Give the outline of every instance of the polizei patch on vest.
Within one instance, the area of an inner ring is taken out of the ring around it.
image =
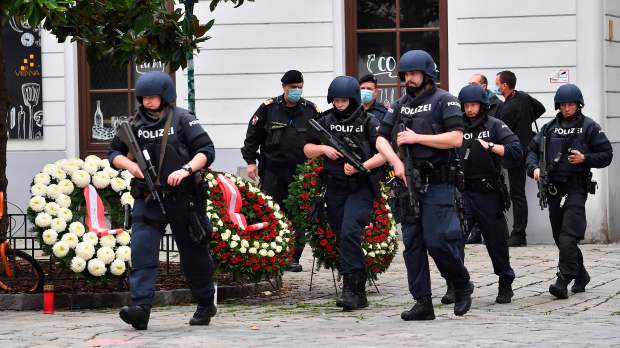
[[[330,127],[330,131],[334,132],[332,131],[343,133],[362,133],[363,131],[363,125],[360,125],[354,128],[354,125],[330,124],[332,125],[328,126]]]
[[[486,139],[490,137],[490,131],[487,130],[479,133],[476,138],[479,139]],[[464,135],[464,139],[467,140],[469,140],[473,138],[473,134],[471,133],[465,133]]]
[[[415,107],[416,108],[406,106],[402,106],[400,110],[401,115],[402,114],[411,115],[422,112],[426,112],[431,111],[432,104],[425,104]]]
[[[141,130],[143,129],[138,130],[138,137],[140,138],[147,139],[151,139],[163,137],[164,130],[162,127],[161,129],[153,130]],[[170,127],[170,129],[168,135],[173,135],[174,133],[174,127]]]
[[[575,133],[579,134],[583,133],[583,128],[579,127],[581,128],[566,128],[568,129],[560,128],[555,128],[553,132],[554,134],[565,135],[569,135]]]

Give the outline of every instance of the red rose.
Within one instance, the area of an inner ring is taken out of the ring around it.
[[[307,173],[305,173],[304,176],[305,179],[309,179],[311,176],[311,174]]]
[[[255,195],[253,192],[248,192],[247,194],[248,198],[253,199]]]
[[[256,263],[252,265],[252,269],[255,271],[258,271],[260,269],[260,265],[257,263]]]
[[[328,244],[328,240],[326,239],[321,239],[320,241],[320,245],[324,247],[326,247]]]
[[[266,202],[265,201],[262,197],[258,197],[258,204],[262,205]]]
[[[316,179],[315,181],[314,179],[310,181],[310,185],[314,187],[317,185]]]
[[[329,238],[330,239],[334,237],[334,234],[332,230],[330,230],[332,229],[328,230],[326,234],[326,238]]]

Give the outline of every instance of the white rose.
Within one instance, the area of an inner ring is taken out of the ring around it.
[[[206,176],[206,179],[211,180],[215,179],[214,175],[212,173],[208,173]]]
[[[69,222],[71,221],[73,217],[72,215],[72,211],[66,208],[60,208],[58,212],[57,216],[67,222]]]
[[[43,168],[42,172],[47,173],[47,174],[52,175],[54,172],[58,167],[54,164],[46,164]]]
[[[106,265],[111,263],[115,258],[115,254],[112,248],[106,247],[102,247],[97,250],[96,254],[98,259],[104,262]]]
[[[34,179],[34,183],[37,184],[49,185],[50,183],[50,175],[46,173],[39,173],[35,175]]]
[[[238,241],[237,242],[240,240],[240,236],[235,234],[236,235],[234,235],[230,238],[234,241]]]
[[[92,260],[88,261],[88,265],[87,267],[90,274],[96,277],[97,277],[101,276],[105,274],[107,270],[104,262],[98,259],[90,259]]]
[[[262,249],[267,249],[269,248],[269,244],[264,242],[263,244],[262,242],[262,246],[261,244]]]
[[[233,240],[234,241],[231,241],[229,245],[231,249],[232,248],[233,249],[237,247],[238,246],[238,242],[237,242]]]
[[[92,232],[87,232],[89,233],[85,233],[82,238],[84,242],[86,242],[92,245],[92,246],[96,246],[98,244],[99,240],[99,239],[96,233]]]
[[[240,243],[243,248],[247,248],[249,247],[249,243],[246,239],[242,239]]]
[[[57,167],[51,174],[51,176],[57,180],[61,180],[66,178],[66,174],[64,170],[59,167]]]
[[[68,175],[72,175],[72,173],[81,168],[81,164],[77,164],[70,162],[66,162],[62,167],[62,168]]]
[[[35,224],[39,227],[45,228],[46,227],[50,226],[51,222],[52,222],[52,218],[49,214],[42,212],[43,213],[38,213],[38,214],[35,219]]]
[[[219,223],[217,223],[219,227],[223,227],[223,223],[220,219],[220,221],[217,222]]]
[[[281,236],[276,236],[275,241],[278,243],[282,243],[282,241],[283,241]]]
[[[71,199],[68,195],[64,194],[60,194],[56,199],[55,202],[62,208],[69,208],[71,204]]]
[[[275,249],[277,245],[275,242],[271,242],[270,244],[270,248],[272,249]]]
[[[121,260],[117,259],[112,262],[110,266],[110,270],[111,274],[118,276],[122,275],[125,272],[126,268],[125,262]]]
[[[276,246],[275,250],[277,254],[278,253],[281,253],[282,249],[282,247],[280,246]]]
[[[57,240],[58,234],[55,230],[51,229],[47,229],[42,233],[42,237],[43,241],[46,245],[53,245]]]
[[[60,168],[61,167],[65,164],[69,162],[68,161],[67,159],[59,159],[54,162],[54,165]]]
[[[58,187],[61,193],[66,195],[70,195],[74,190],[75,188],[73,184],[70,180],[66,179],[62,179],[58,184]]]
[[[120,246],[116,251],[116,258],[123,261],[130,261],[131,259],[131,248],[127,246]]]
[[[126,183],[125,179],[117,177],[113,178],[112,178],[110,182],[111,187],[115,192],[119,192],[125,189],[126,187]]]
[[[129,171],[125,170],[121,172],[120,176],[126,180],[129,181],[132,177],[133,179],[133,176]]]
[[[92,164],[98,166],[100,165],[101,161],[101,160],[98,156],[94,155],[88,155],[84,160],[85,164]]]
[[[62,241],[58,241],[60,242],[55,243],[52,248],[53,253],[56,257],[61,258],[67,255],[67,254],[70,249],[68,245],[64,242]]]
[[[258,241],[254,241],[253,243],[253,247],[258,248],[256,249],[260,248],[260,243]]]
[[[62,235],[61,241],[65,242],[69,248],[74,249],[78,244],[79,240],[77,236],[73,233],[69,232]]]
[[[231,232],[228,228],[226,231],[225,229],[225,232],[220,235],[220,236],[223,241],[227,241],[230,237],[231,236]]]
[[[124,205],[129,204],[132,208],[135,200],[131,195],[130,192],[126,192],[122,194],[121,199],[121,204]]]
[[[268,250],[262,249],[259,251],[259,255],[264,257],[267,256],[268,252],[266,251]]]
[[[385,242],[383,242],[380,244],[383,249],[384,247],[384,249],[388,247],[388,244]]]
[[[104,169],[107,168],[111,168],[109,160],[107,158],[105,159],[101,159],[99,163],[100,168]]]
[[[47,186],[46,191],[46,196],[53,200],[54,200],[63,192],[61,192],[59,187],[55,184],[50,184],[52,185]]]
[[[272,201],[270,200],[271,201],[267,201],[267,205],[271,208],[273,208],[273,204],[274,205]]]
[[[375,252],[373,251],[372,251],[368,253],[368,256],[372,258],[376,257],[375,256]]]
[[[76,256],[72,258],[70,266],[71,270],[76,273],[80,273],[85,270],[86,265],[86,261],[80,257]]]
[[[365,256],[367,255],[367,251],[364,249],[362,249],[363,252]]]
[[[46,194],[47,190],[47,186],[43,184],[39,183],[38,184],[34,184],[31,188],[31,194],[34,196],[43,196]]]
[[[124,231],[121,233],[116,235],[116,241],[119,245],[124,246],[128,245],[130,243],[131,237],[128,231]]]
[[[106,167],[104,168],[103,168],[102,172],[106,174],[110,179],[118,177],[119,172],[116,170],[110,167]],[[126,180],[124,179],[119,177],[120,180],[121,178],[124,182]]]
[[[90,175],[87,171],[81,170],[76,170],[76,171],[72,173],[71,178],[72,181],[77,187],[82,188],[86,186],[90,183]]]
[[[116,240],[115,236],[111,235],[108,235],[100,237],[99,242],[99,244],[103,247],[113,248],[116,244]]]
[[[95,253],[95,249],[93,245],[87,242],[81,242],[76,245],[75,251],[76,255],[85,260],[90,260],[93,256]]]
[[[257,249],[253,247],[251,248],[247,251],[251,254],[255,254],[257,253]]]
[[[41,196],[35,196],[31,198],[29,202],[29,206],[33,211],[37,212],[41,212],[46,206],[46,200]]]
[[[75,221],[76,222],[72,222],[69,226],[69,232],[74,234],[79,237],[81,237],[83,236],[85,232],[85,228],[83,224],[81,222]]]
[[[62,232],[66,229],[67,225],[66,221],[64,219],[60,218],[53,218],[50,224],[51,229],[52,228],[58,232]]]
[[[283,219],[282,218],[282,214],[276,211],[275,213],[274,211],[274,217],[279,220]]]
[[[93,185],[98,189],[103,189],[107,187],[110,183],[110,179],[108,175],[107,175],[103,172],[97,172],[93,175],[92,179]]]
[[[241,247],[239,250],[239,251],[241,254],[245,254],[247,251],[248,250],[244,247]]]
[[[73,157],[75,158],[68,159],[68,163],[70,163],[72,165],[76,165],[81,167],[83,165],[84,161],[81,159],[77,158]]]
[[[87,162],[83,165],[82,170],[86,172],[90,175],[93,175],[98,172],[99,167],[96,165]]]

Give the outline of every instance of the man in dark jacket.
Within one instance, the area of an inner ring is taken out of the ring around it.
[[[497,118],[501,119],[518,137],[525,154],[528,146],[534,135],[531,124],[545,112],[545,108],[540,102],[524,92],[515,90],[516,82],[516,75],[510,71],[502,71],[496,75],[496,85],[500,93],[504,96],[505,100],[497,114]],[[504,158],[503,165],[508,171],[511,198],[513,207],[513,228],[508,242],[509,246],[527,246],[526,232],[528,213],[527,202],[525,194],[525,181],[526,175],[524,159],[515,161]]]
[[[489,107],[487,111],[487,115],[492,117],[496,117],[498,110],[502,107],[503,102],[497,95],[498,93],[497,88],[494,84],[493,87],[495,88],[489,89],[488,84],[488,80],[486,76],[482,74],[476,73],[471,76],[469,80],[469,85],[478,85],[482,87],[485,91],[487,95]]]

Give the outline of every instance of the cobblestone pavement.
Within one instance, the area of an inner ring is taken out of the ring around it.
[[[194,310],[193,306],[158,307],[153,310],[148,331],[135,331],[117,319],[117,309],[72,311],[62,311],[50,316],[37,312],[3,312],[0,321],[0,347],[245,347],[289,347],[293,346],[352,347],[430,347],[479,346],[508,347],[521,346],[562,347],[620,347],[620,245],[583,245],[585,261],[592,280],[585,293],[571,295],[568,300],[556,300],[546,291],[556,272],[557,249],[550,245],[511,249],[512,265],[517,275],[514,285],[515,295],[512,304],[500,305],[494,303],[497,289],[497,280],[484,246],[468,246],[466,262],[476,286],[472,309],[465,317],[453,316],[452,306],[441,305],[439,299],[445,290],[445,284],[434,268],[432,276],[437,320],[426,322],[405,322],[400,319],[400,311],[411,307],[412,301],[407,289],[404,263],[400,252],[387,273],[380,276],[376,284],[379,292],[372,286],[369,296],[370,308],[345,314],[335,307],[335,290],[331,272],[326,269],[314,274],[313,287],[309,290],[312,259],[308,247],[302,260],[304,273],[285,273],[283,290],[278,293],[263,293],[253,298],[219,303],[219,312],[209,327],[191,327],[186,324]]]

